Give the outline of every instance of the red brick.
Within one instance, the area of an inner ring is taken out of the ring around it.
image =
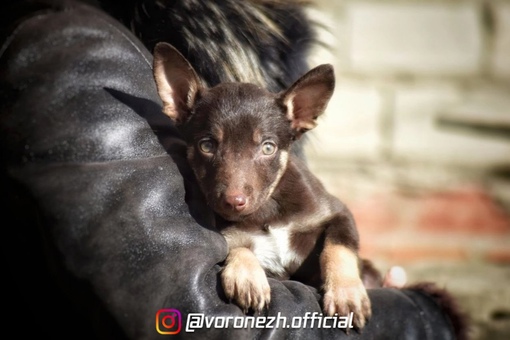
[[[392,198],[380,194],[376,194],[371,197],[351,203],[349,207],[355,219],[358,228],[361,234],[369,234],[391,230],[393,230],[398,227],[400,220],[399,212],[394,209],[391,204]]]
[[[375,238],[368,236],[369,237],[364,237],[364,235],[361,235],[360,240],[360,249],[359,253],[360,257],[370,259],[380,258],[381,254],[380,250],[378,246],[372,242],[370,241],[374,239]]]
[[[486,261],[497,264],[503,264],[510,265],[510,246],[507,248],[505,248],[488,250],[484,256]]]
[[[414,246],[404,246],[390,247],[378,246],[380,247],[363,248],[360,254],[362,257],[373,258],[377,258],[381,260],[385,260],[392,263],[398,263],[402,264],[407,263],[433,261],[447,261],[460,262],[469,260],[469,252],[463,247],[456,246],[448,247],[438,247],[431,245],[418,245]]]
[[[448,192],[433,194],[423,199],[421,203],[421,207],[418,208],[417,227],[422,230],[437,232],[452,232],[474,234],[480,235],[481,234],[491,235],[510,234],[510,215],[497,205],[486,192],[479,188],[467,188],[452,192]]]

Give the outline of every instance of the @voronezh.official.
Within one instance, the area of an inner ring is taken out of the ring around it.
[[[321,313],[317,312],[308,312],[301,316],[287,317],[278,312],[277,316],[208,316],[203,313],[188,313],[186,318],[185,327],[185,332],[193,332],[197,329],[208,328],[215,328],[219,329],[226,328],[313,328],[353,328],[353,313],[343,316],[325,316]],[[160,309],[156,315],[156,328],[159,334],[178,334],[182,328],[182,315],[180,311],[176,309]]]

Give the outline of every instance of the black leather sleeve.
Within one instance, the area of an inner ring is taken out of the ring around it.
[[[291,327],[292,317],[303,317],[306,313],[321,312],[318,292],[298,282],[270,280],[272,303],[265,317],[286,317],[289,326],[246,327],[213,328],[206,325],[192,332],[185,331],[190,313],[202,313],[211,320],[215,317],[243,318],[241,310],[224,299],[217,276],[228,251],[224,238],[207,224],[207,212],[192,189],[192,177],[182,161],[181,142],[170,122],[163,114],[152,76],[152,56],[129,31],[101,11],[76,1],[50,1],[17,1],[4,4],[0,48],[0,135],[3,232],[2,243],[2,262],[4,289],[9,301],[3,306],[9,317],[2,328],[38,336],[47,333],[51,338],[106,339],[162,339],[157,329],[156,313],[162,309],[178,309],[182,318],[167,319],[159,330],[176,332],[180,320],[182,329],[173,338],[200,339],[345,339],[451,339],[455,335],[449,313],[422,289],[379,289],[368,291],[373,305],[373,317],[361,334],[353,330],[347,335],[340,329],[310,327]]]

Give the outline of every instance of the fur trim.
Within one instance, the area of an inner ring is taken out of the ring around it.
[[[308,17],[307,10],[310,6],[309,2],[292,0],[223,0],[219,1],[203,0],[117,0],[108,2],[107,10],[132,30],[151,52],[156,44],[163,41],[175,46],[191,64],[206,86],[213,86],[222,82],[250,82],[272,91],[277,92],[287,88],[303,74],[309,70],[308,60],[312,47],[318,44],[316,37],[317,24]]]
[[[462,310],[457,301],[450,292],[445,289],[438,287],[435,283],[427,282],[423,282],[404,287],[410,290],[419,292],[432,298],[437,305],[443,310],[450,320],[452,327],[458,340],[468,340],[470,329],[469,327],[470,319],[469,315]]]

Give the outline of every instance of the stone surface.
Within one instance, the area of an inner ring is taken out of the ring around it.
[[[494,48],[491,60],[491,70],[493,75],[499,78],[503,78],[507,79],[510,78],[510,3],[498,1],[492,4],[492,12],[494,17],[495,31],[495,35],[493,43]]]
[[[381,140],[380,129],[381,96],[375,87],[361,83],[339,80],[333,96],[324,115],[318,118],[318,126],[309,133],[308,153],[311,155],[336,158],[367,159],[377,158],[379,152]]]
[[[350,41],[350,57],[353,69],[360,72],[425,74],[432,75],[446,74],[451,75],[472,75],[480,70],[483,46],[481,24],[477,4],[473,2],[442,3],[438,2],[386,2],[382,3],[370,2],[355,2],[348,5],[351,32]]]
[[[425,161],[433,163],[464,165],[475,167],[489,167],[506,163],[510,163],[510,140],[493,138],[488,134],[484,134],[465,129],[457,129],[439,125],[439,119],[442,113],[453,108],[469,114],[469,109],[476,110],[480,116],[491,110],[491,105],[495,105],[493,99],[487,99],[483,106],[483,99],[477,100],[472,92],[462,92],[454,87],[444,84],[423,83],[413,86],[403,87],[397,90],[395,102],[394,155],[397,159],[401,159],[409,161]]]
[[[319,127],[312,132],[307,152],[311,169],[323,182],[328,190],[346,203],[356,218],[361,241],[360,255],[374,261],[383,272],[395,265],[401,265],[408,272],[409,284],[427,280],[449,290],[472,319],[471,340],[510,340],[510,137],[506,131],[510,117],[510,1],[506,0],[383,0],[317,1],[328,20],[316,19],[330,27],[329,35],[322,33],[329,47],[317,55],[313,65],[323,62],[334,63],[337,76],[337,90],[325,116],[319,120]]]

